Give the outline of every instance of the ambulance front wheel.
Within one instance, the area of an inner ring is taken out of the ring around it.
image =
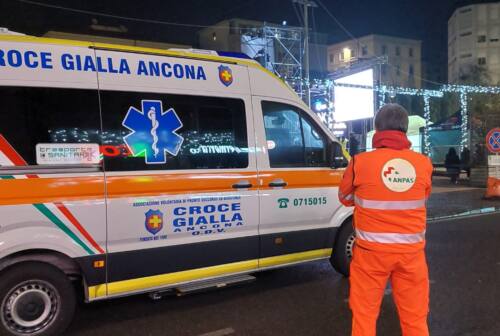
[[[343,275],[347,277],[349,276],[349,266],[352,258],[355,241],[355,234],[352,221],[352,218],[350,218],[339,228],[333,249],[332,255],[330,259],[330,262],[335,270]]]
[[[62,271],[50,265],[37,262],[26,262],[11,267],[3,271],[0,286],[0,335],[31,336],[45,336],[60,335],[67,328],[73,317],[76,305],[75,290],[70,281]]]

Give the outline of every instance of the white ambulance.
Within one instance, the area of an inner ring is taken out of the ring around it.
[[[258,271],[330,257],[337,271],[347,275],[349,256],[353,241],[351,220],[352,210],[341,206],[336,195],[346,161],[339,143],[287,85],[244,55],[191,50],[159,50],[21,36],[2,36],[0,45],[0,332],[15,335],[58,335],[72,320],[77,294],[75,288],[83,288],[83,296],[87,302],[146,292],[159,294],[168,289],[186,293],[191,289],[237,282]]]

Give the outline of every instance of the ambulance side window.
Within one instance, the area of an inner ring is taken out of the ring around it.
[[[29,165],[42,164],[46,165],[91,164],[97,163],[99,159],[98,146],[100,142],[100,126],[98,93],[96,90],[31,87],[0,86],[0,95],[2,104],[0,112],[0,166],[6,166],[13,165],[14,156],[23,160]],[[95,148],[95,160],[84,160],[79,151]],[[39,153],[39,160],[37,160],[37,144]],[[11,147],[14,151],[8,150]]]
[[[328,157],[326,141],[322,131],[318,129],[317,125],[307,118],[304,112],[302,112],[302,125],[304,137],[305,147],[305,160],[308,167],[324,167],[328,166]]]
[[[268,144],[270,167],[326,167],[329,165],[328,161],[326,141],[326,137],[320,129],[314,123],[305,112],[291,105],[275,102],[263,101],[262,106],[266,136]]]
[[[103,120],[103,135],[105,166],[106,171],[169,170],[207,169],[231,169],[248,167],[248,145],[245,106],[241,99],[196,96],[190,95],[165,94],[130,92],[100,91]]]
[[[264,119],[264,123],[268,148],[269,158],[271,167],[303,167],[305,163],[304,158],[304,140],[302,136],[300,117],[299,113],[291,106],[278,103],[264,101],[262,104]]]

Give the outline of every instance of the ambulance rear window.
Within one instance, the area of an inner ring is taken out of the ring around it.
[[[244,102],[240,99],[186,95],[107,91],[100,91],[103,122],[103,140],[105,167],[107,171],[159,170],[222,169],[248,168],[248,150],[247,129]]]
[[[0,86],[0,95],[2,102],[0,116],[0,165],[5,166],[20,165],[24,162],[29,165],[37,165],[37,163],[47,165],[56,164],[61,165],[66,163],[73,164],[86,164],[82,151],[93,146],[96,148],[96,159],[99,160],[98,149],[100,142],[100,125],[98,92],[94,90],[33,87]],[[82,160],[73,160],[79,156]]]

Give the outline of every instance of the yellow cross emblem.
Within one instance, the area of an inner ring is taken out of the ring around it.
[[[232,77],[231,72],[230,74],[228,70],[224,70],[221,75],[224,79],[224,80],[228,82],[230,81]]]
[[[162,223],[162,219],[158,217],[160,216],[155,215],[149,219],[149,223],[151,227],[155,229],[159,228]]]

